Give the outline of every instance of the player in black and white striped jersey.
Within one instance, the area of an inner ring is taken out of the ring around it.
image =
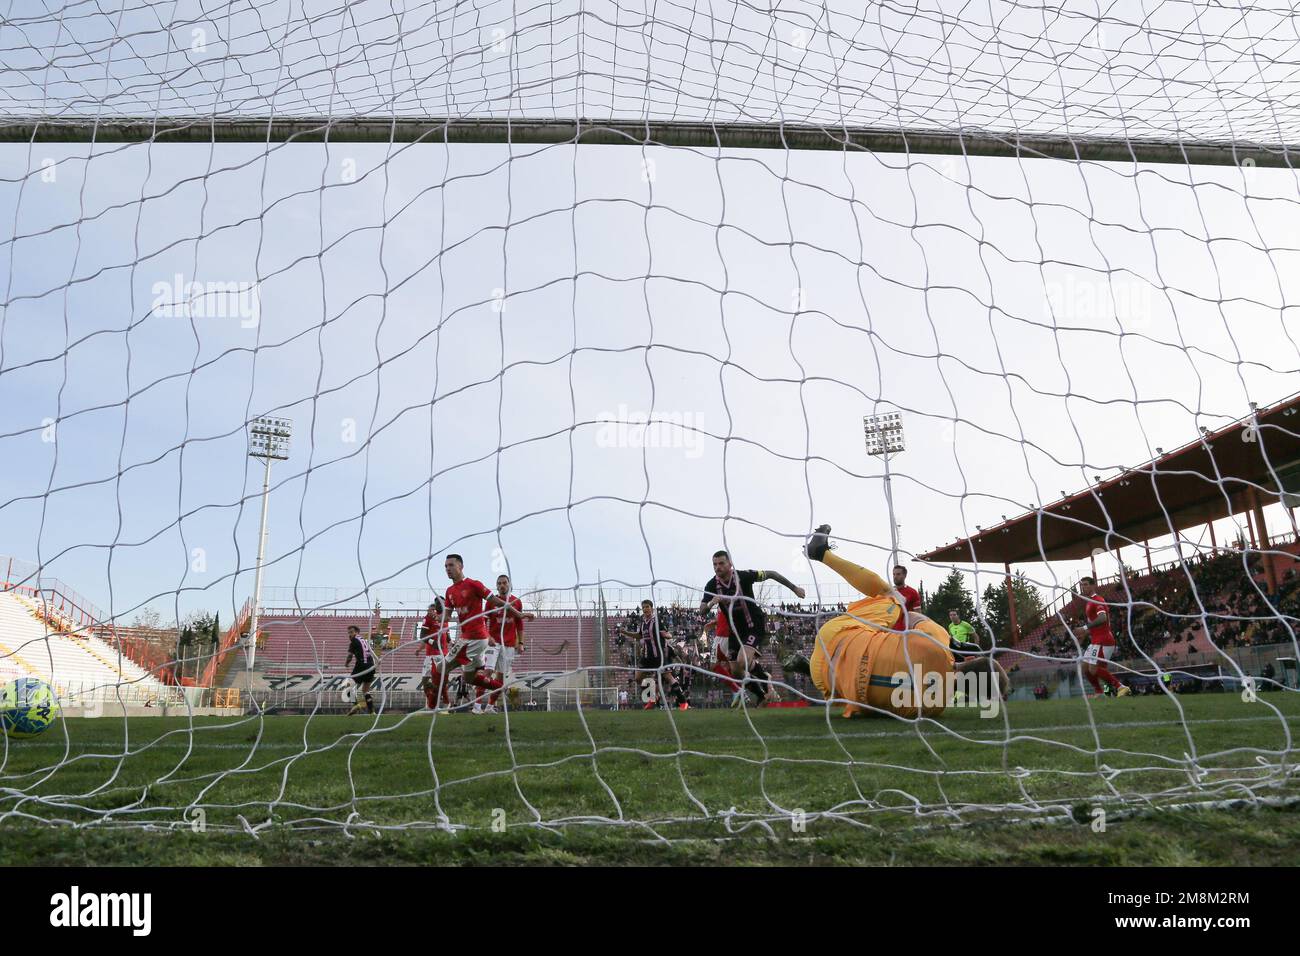
[[[360,711],[363,705],[368,713],[374,713],[374,705],[371,686],[376,675],[377,660],[369,641],[362,637],[358,626],[348,626],[349,648],[345,664],[352,663],[351,678],[357,687],[357,699],[348,712],[349,716]]]
[[[623,629],[622,635],[637,640],[638,685],[650,691],[649,699],[645,699],[644,709],[653,709],[659,701],[657,691],[658,681],[661,675],[664,689],[672,695],[681,709],[686,709],[688,705],[679,688],[676,675],[664,667],[676,653],[671,647],[671,635],[661,631],[653,602],[648,599],[641,601],[642,616],[638,621],[636,630]]]

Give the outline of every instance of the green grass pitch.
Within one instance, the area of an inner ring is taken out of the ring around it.
[[[518,713],[506,716],[427,715],[207,718],[69,719],[35,740],[6,742],[0,769],[0,832],[10,864],[486,863],[824,863],[1223,864],[1300,862],[1300,785],[1294,767],[1300,695],[1273,693],[1251,704],[1226,694],[1092,701],[1082,700],[1016,703],[991,720],[970,709],[950,711],[938,722],[909,723],[888,718],[844,720],[818,708],[754,711]],[[1269,798],[1226,808],[1169,808],[1252,797]],[[1097,830],[1096,807],[1106,810],[1105,831]]]

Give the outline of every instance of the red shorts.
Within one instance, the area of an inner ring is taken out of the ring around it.
[[[1085,648],[1082,660],[1086,663],[1093,664],[1105,663],[1113,657],[1116,647],[1115,642],[1094,641]]]
[[[422,667],[424,676],[430,676],[435,669],[443,669],[444,663],[447,659],[443,653],[425,655],[422,663]],[[446,665],[447,670],[455,669],[456,667],[470,664],[470,659],[467,647],[462,646],[455,658]]]

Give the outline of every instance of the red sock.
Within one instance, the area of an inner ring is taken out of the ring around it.
[[[501,681],[493,678],[489,675],[480,673],[476,673],[473,681],[476,687],[494,691],[498,690],[503,686]]]
[[[731,678],[731,673],[728,666],[718,662],[714,667],[714,672],[724,678],[726,683],[729,685],[733,693],[740,690],[740,685]]]
[[[1118,690],[1122,685],[1121,681],[1104,665],[1098,665],[1096,668],[1096,673],[1111,686],[1112,690]]]
[[[1095,673],[1090,672],[1086,674],[1087,679],[1090,683],[1095,693],[1099,694],[1103,691]]]

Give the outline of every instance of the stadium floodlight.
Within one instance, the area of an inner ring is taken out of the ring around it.
[[[273,460],[288,460],[289,450],[291,439],[292,422],[288,419],[272,417],[261,417],[253,420],[249,428],[249,456],[263,459],[268,463]]]
[[[271,461],[288,459],[291,439],[292,420],[276,417],[260,417],[250,422],[248,457],[261,459],[264,463],[264,476],[261,500],[261,515],[255,571],[254,592],[250,620],[247,654],[247,666],[251,688],[251,679],[255,658],[265,548],[267,533]]]
[[[878,415],[864,416],[864,429],[867,453],[875,457],[882,457],[886,459],[891,455],[900,453],[905,450],[904,430],[900,412],[891,412]]]
[[[864,416],[863,422],[866,450],[869,455],[883,459],[885,463],[884,488],[888,512],[891,517],[891,563],[897,563],[898,541],[900,534],[900,527],[893,519],[894,514],[888,461],[892,455],[898,454],[905,450],[905,442],[902,418],[900,412],[889,412],[880,414]]]

